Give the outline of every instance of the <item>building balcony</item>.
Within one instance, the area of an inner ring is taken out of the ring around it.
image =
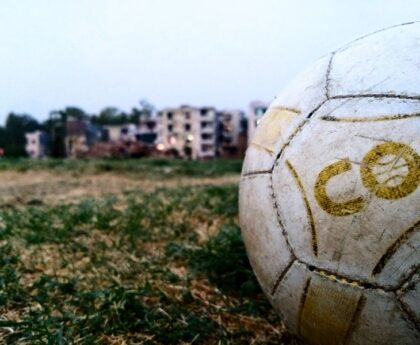
[[[215,138],[204,138],[206,139],[201,138],[200,141],[203,144],[207,144],[211,145],[215,144]]]
[[[205,127],[201,127],[200,130],[201,133],[215,133],[215,129],[214,126],[207,126]]]

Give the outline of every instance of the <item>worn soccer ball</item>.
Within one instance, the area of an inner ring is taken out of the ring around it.
[[[267,297],[292,331],[310,344],[405,344],[420,344],[420,73],[420,23],[408,23],[379,31],[356,40],[317,61],[277,97],[262,118],[247,151],[240,184],[240,222],[250,262]]]

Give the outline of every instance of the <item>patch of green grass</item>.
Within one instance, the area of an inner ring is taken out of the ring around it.
[[[212,283],[216,284],[219,289],[225,293],[234,293],[243,296],[255,297],[256,294],[260,293],[260,289],[256,281],[248,260],[239,227],[233,224],[223,226],[217,234],[209,239],[203,246],[196,250],[191,252],[189,259],[189,263],[193,270],[206,275]]]
[[[88,199],[75,204],[63,204],[51,206],[29,206],[22,208],[6,208],[0,209],[0,240],[13,236],[26,240],[27,244],[46,243],[60,243],[72,237],[79,236],[95,229],[126,235],[133,239],[142,240],[169,240],[174,238],[181,239],[187,238],[196,239],[196,235],[187,216],[193,214],[193,218],[202,221],[211,221],[212,217],[224,217],[229,218],[235,216],[237,212],[237,186],[214,186],[161,189],[151,192],[135,191],[121,200],[112,197],[98,201]],[[125,204],[124,210],[117,209],[116,204],[119,200]]]
[[[121,174],[132,174],[146,176],[153,179],[165,177],[185,176],[196,177],[212,177],[227,174],[237,174],[241,172],[242,161],[238,159],[197,161],[153,158],[147,158],[127,160],[113,159],[93,159],[87,160],[57,159],[35,160],[25,159],[0,159],[0,170],[14,170],[23,172],[28,171],[36,171],[45,170],[58,172],[69,171],[79,174],[88,172],[92,173],[113,172]]]
[[[262,294],[249,265],[237,221],[238,190],[236,185],[159,188],[151,192],[135,190],[101,199],[88,199],[75,203],[24,205],[0,209],[0,344],[179,344],[183,343],[208,344],[295,344],[294,340],[288,337],[280,321]]]

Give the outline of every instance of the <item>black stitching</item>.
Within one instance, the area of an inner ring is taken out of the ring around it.
[[[402,313],[404,318],[412,327],[414,329],[418,332],[420,332],[420,320],[418,320],[416,316],[409,306],[404,303],[401,299],[397,298],[397,303],[396,303]]]
[[[277,289],[281,282],[296,260],[295,256],[294,258],[293,256],[292,259],[286,267],[279,276],[276,281],[272,289],[271,293],[272,297],[275,293]]]
[[[393,94],[385,94],[387,93],[381,94],[377,94],[373,93],[371,94],[352,94],[342,95],[330,96],[329,100],[339,99],[356,98],[354,99],[361,98],[393,98],[397,99],[416,100],[420,100],[420,95],[414,96],[403,95]]]

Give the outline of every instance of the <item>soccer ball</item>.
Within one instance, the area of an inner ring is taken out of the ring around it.
[[[240,184],[240,222],[250,261],[261,286],[271,303],[283,318],[290,330],[311,344],[420,344],[420,63],[420,22],[403,24],[379,31],[356,40],[317,61],[276,98],[262,118],[247,151]]]

